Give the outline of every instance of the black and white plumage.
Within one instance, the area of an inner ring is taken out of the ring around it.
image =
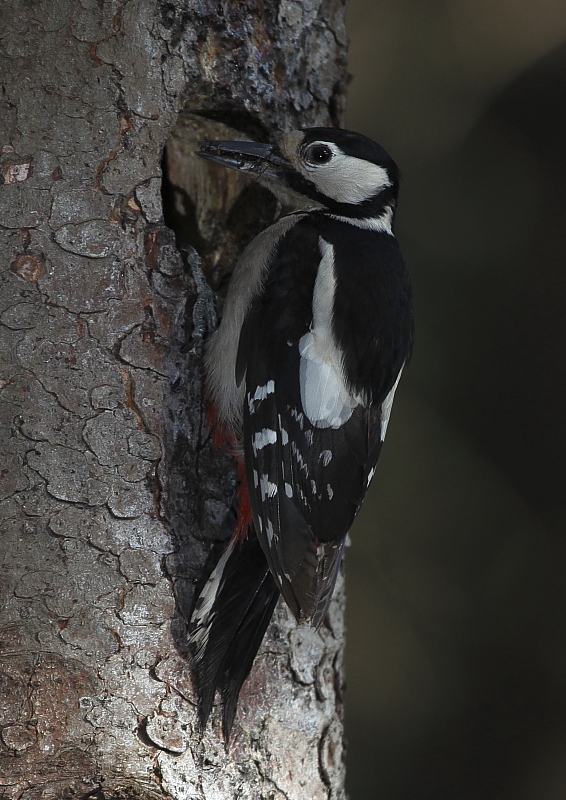
[[[233,538],[197,601],[192,620],[189,643],[200,694],[202,725],[206,724],[217,688],[224,703],[223,732],[229,737],[240,688],[252,664],[280,593],[298,620],[308,620],[317,626],[323,621],[337,577],[346,536],[370,483],[385,435],[395,389],[412,348],[413,322],[410,282],[392,229],[400,177],[396,165],[381,147],[361,134],[336,129],[312,128],[284,134],[276,146],[249,142],[206,142],[200,154],[211,161],[252,174],[279,197],[285,214],[250,243],[234,270],[219,330],[211,337],[206,355],[207,386],[216,424],[238,456],[243,477],[239,529],[248,535]]]

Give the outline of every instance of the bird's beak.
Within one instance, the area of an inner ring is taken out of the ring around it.
[[[201,157],[226,167],[250,174],[256,177],[276,180],[281,179],[283,171],[290,166],[289,162],[283,158],[278,149],[275,145],[245,141],[216,141],[206,140],[200,143],[200,150],[196,153]]]

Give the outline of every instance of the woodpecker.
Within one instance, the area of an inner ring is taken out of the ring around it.
[[[239,464],[239,517],[233,537],[197,600],[189,627],[189,649],[199,693],[201,727],[206,725],[217,689],[222,699],[224,738],[229,739],[241,687],[249,672],[280,594],[297,619],[318,626],[323,622],[337,578],[347,534],[372,479],[389,420],[394,394],[413,343],[412,287],[393,230],[400,171],[385,150],[366,136],[347,130],[316,127],[287,132],[274,144],[239,141],[203,141],[199,155],[213,162],[252,175],[277,196],[283,212],[277,221],[255,237],[244,251],[233,272],[219,328],[209,340],[205,356],[206,382],[215,437],[228,443]]]

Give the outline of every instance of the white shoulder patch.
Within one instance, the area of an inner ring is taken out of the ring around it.
[[[313,296],[313,319],[311,330],[299,340],[300,364],[300,387],[303,409],[311,424],[317,427],[325,427],[338,428],[348,420],[359,401],[350,395],[343,376],[342,355],[335,341],[332,329],[332,320],[336,282],[334,266],[334,248],[321,237],[319,243],[322,256],[316,278]]]

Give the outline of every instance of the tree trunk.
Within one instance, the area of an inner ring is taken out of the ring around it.
[[[225,137],[227,126],[245,136],[266,136],[287,128],[341,122],[345,72],[344,6],[342,0],[169,0],[4,0],[0,12],[0,153],[3,183],[0,187],[1,283],[0,310],[0,518],[1,522],[0,719],[0,797],[26,799],[76,797],[334,799],[343,797],[341,697],[342,590],[332,605],[328,623],[319,633],[295,625],[281,603],[243,692],[229,749],[224,750],[216,712],[202,740],[195,728],[195,697],[185,653],[186,620],[194,593],[229,532],[235,480],[229,457],[214,453],[203,420],[200,344],[211,305],[193,257],[185,268],[162,214],[162,151],[179,119],[167,153],[166,221],[202,254],[206,274],[221,291],[235,254],[275,210],[272,202],[237,176],[212,171],[191,154],[199,137]]]

